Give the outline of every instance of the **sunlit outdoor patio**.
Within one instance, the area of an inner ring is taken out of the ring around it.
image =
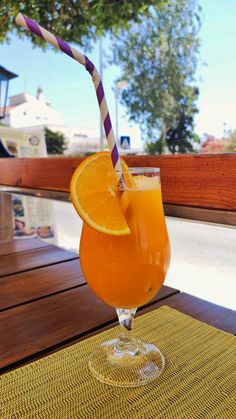
[[[105,0],[76,2],[21,2],[11,0],[0,8],[0,187],[0,418],[102,418],[230,419],[236,416],[236,233],[236,135],[235,114],[234,61],[231,44],[236,35],[234,21],[236,6],[233,2],[212,6],[210,0],[110,2]]]

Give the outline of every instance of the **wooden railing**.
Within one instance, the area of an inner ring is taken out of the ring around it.
[[[129,166],[140,167],[160,167],[163,198],[165,213],[169,215],[205,221],[209,221],[236,225],[236,154],[206,154],[208,155],[144,156],[130,156],[124,157]],[[82,159],[61,157],[51,158],[0,159],[0,185],[5,185],[16,187],[69,192],[70,179],[74,170]]]

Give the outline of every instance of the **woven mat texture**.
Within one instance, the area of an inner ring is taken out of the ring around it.
[[[87,355],[101,342],[117,337],[118,327],[106,331],[9,373],[1,376],[0,381],[0,418],[69,419],[75,418],[84,419],[144,419],[157,418],[166,419],[179,418],[183,419],[198,418],[231,419],[236,418],[236,341],[235,337],[191,318],[170,308],[164,306],[136,319],[134,323],[134,332],[135,336],[144,340],[158,344],[166,359],[166,364],[164,372],[161,377],[146,386],[130,389],[113,387],[101,383],[91,376],[87,366]]]

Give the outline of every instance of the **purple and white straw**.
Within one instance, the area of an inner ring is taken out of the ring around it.
[[[110,117],[105,96],[103,86],[99,74],[93,63],[89,59],[88,57],[82,54],[68,44],[45,29],[27,17],[19,13],[16,18],[16,23],[22,26],[33,33],[51,44],[83,65],[90,74],[92,78],[95,88],[100,111],[108,144],[111,154],[112,163],[115,170],[120,173],[120,183],[123,180],[121,164],[117,146],[115,139]]]

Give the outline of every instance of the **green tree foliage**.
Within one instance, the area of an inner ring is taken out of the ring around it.
[[[175,0],[168,2],[162,9],[155,6],[149,7],[147,17],[139,23],[129,24],[129,33],[121,29],[114,40],[113,57],[113,62],[119,64],[121,68],[121,79],[128,81],[127,87],[122,91],[121,102],[126,106],[130,120],[140,124],[143,140],[156,142],[156,144],[148,144],[149,152],[162,153],[168,144],[172,152],[180,151],[185,152],[192,150],[191,143],[197,139],[193,133],[193,117],[197,110],[195,104],[197,91],[194,85],[194,76],[196,68],[199,45],[198,32],[200,25],[200,9],[196,0]]]
[[[198,151],[198,147],[197,147],[200,143],[200,138],[194,131],[194,114],[198,111],[195,102],[198,97],[199,92],[197,88],[189,87],[186,91],[186,95],[180,101],[179,114],[177,118],[176,125],[174,128],[169,128],[166,133],[166,140],[167,146],[169,150],[172,154],[181,153],[194,152]]]
[[[63,134],[59,132],[54,132],[47,128],[45,128],[45,138],[46,142],[47,152],[50,155],[62,155],[66,149],[67,147],[67,143],[65,138]]]
[[[137,0],[133,1],[125,0],[65,0],[58,1],[46,0],[1,0],[0,15],[0,42],[9,39],[9,35],[13,30],[20,34],[31,37],[33,43],[39,45],[46,47],[46,44],[40,39],[23,30],[16,25],[14,20],[19,11],[49,30],[66,41],[76,43],[88,47],[90,41],[98,35],[104,34],[105,32],[115,30],[120,27],[125,27],[129,21],[139,21],[141,13],[145,12],[148,6],[154,4],[159,7],[168,0]]]

